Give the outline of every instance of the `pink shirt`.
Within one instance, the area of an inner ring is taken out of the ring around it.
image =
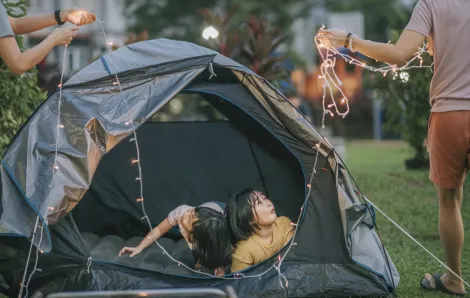
[[[431,83],[430,92],[430,97],[431,111],[436,112],[440,112],[460,110],[470,110],[470,0],[419,0],[414,10],[410,21],[405,30],[411,30],[419,33],[427,37],[430,35],[433,42],[434,56],[434,75]]]
[[[187,233],[184,229],[181,224],[181,219],[185,213],[195,208],[195,207],[190,206],[186,205],[180,205],[169,213],[168,215],[168,219],[170,223],[174,226],[178,225],[181,233],[184,238],[187,242],[190,248],[192,248],[190,242],[188,241],[188,237]],[[223,214],[224,210],[216,203],[212,202],[206,202],[208,203],[201,204],[200,207],[205,207],[210,208]]]

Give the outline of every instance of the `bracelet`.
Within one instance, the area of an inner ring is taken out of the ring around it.
[[[64,21],[62,21],[60,17],[60,10],[56,10],[54,13],[55,17],[55,19],[58,25],[62,25],[66,22]]]

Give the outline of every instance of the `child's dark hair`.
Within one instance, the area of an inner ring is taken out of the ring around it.
[[[248,239],[255,231],[255,229],[260,229],[255,217],[254,204],[258,198],[256,193],[253,189],[249,188],[241,191],[231,197],[226,209],[225,214],[231,232],[232,240],[232,244],[235,245],[239,241]]]
[[[195,215],[197,216],[198,220],[193,223],[191,233],[189,235],[193,243],[193,250],[192,250],[195,261],[202,266],[212,270],[229,265],[231,262],[232,249],[230,239],[228,226],[226,221],[224,215],[210,208],[204,207],[195,207]]]

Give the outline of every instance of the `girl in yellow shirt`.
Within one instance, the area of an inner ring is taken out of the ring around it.
[[[235,249],[232,255],[232,262],[231,271],[236,272],[261,262],[271,257],[280,250],[291,240],[294,231],[294,227],[289,218],[282,216],[278,218],[273,204],[263,193],[250,189],[246,189],[233,196],[229,202],[226,211],[226,218],[229,224]]]

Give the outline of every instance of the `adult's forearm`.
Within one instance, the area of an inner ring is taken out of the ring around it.
[[[376,42],[365,40],[356,37],[353,41],[353,46],[354,50],[370,58],[374,59],[378,61],[385,62],[394,65],[402,66],[406,63],[406,59],[402,53],[398,49],[395,44],[389,44]]]
[[[16,74],[21,74],[28,71],[37,65],[41,61],[51,52],[55,45],[55,43],[53,39],[49,37],[43,41],[39,44],[32,48],[27,50],[20,55],[19,55],[14,64],[11,68],[12,72]]]
[[[57,24],[53,11],[51,13],[32,16],[27,16],[19,18],[14,19],[14,23],[13,28],[15,34],[23,34],[37,31]]]

